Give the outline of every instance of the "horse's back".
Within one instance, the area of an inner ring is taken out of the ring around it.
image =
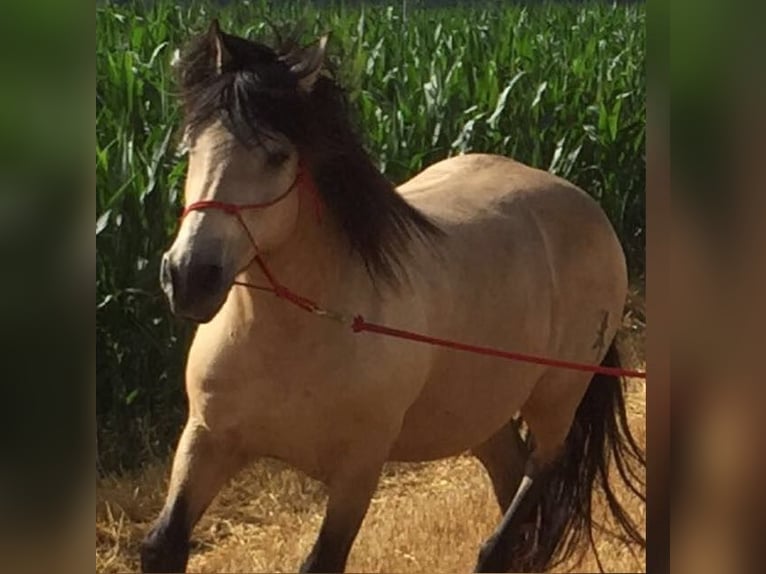
[[[505,156],[486,154],[465,154],[443,160],[430,166],[400,186],[398,191],[410,202],[445,225],[464,222],[468,218],[481,217],[493,212],[502,215],[512,214],[507,208],[515,205],[516,201],[523,198],[525,204],[543,205],[548,202],[560,208],[564,206],[575,209],[578,205],[591,212],[600,210],[596,202],[572,183],[545,171],[531,167]]]
[[[559,273],[569,266],[581,266],[584,256],[599,257],[599,250],[615,267],[616,272],[624,271],[624,256],[614,229],[599,204],[587,193],[570,182],[548,172],[531,167],[507,157],[487,154],[467,154],[443,160],[429,167],[399,187],[400,193],[416,207],[435,220],[448,236],[462,243],[486,242],[485,248],[496,249],[511,243],[513,252],[519,253],[523,246],[533,250],[542,248],[549,264]],[[472,259],[478,255],[474,249]]]

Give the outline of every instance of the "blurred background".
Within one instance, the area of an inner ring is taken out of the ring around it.
[[[763,370],[766,310],[766,179],[763,168],[766,157],[766,65],[764,61],[763,2],[680,1],[658,8],[648,45],[659,48],[651,57],[649,92],[658,96],[657,103],[670,101],[669,122],[666,108],[656,113],[658,137],[666,145],[650,151],[649,170],[657,179],[649,194],[663,195],[671,189],[672,217],[665,219],[665,231],[655,244],[650,236],[659,228],[649,229],[649,261],[662,257],[670,264],[670,296],[665,302],[666,277],[647,287],[651,318],[658,318],[651,305],[671,311],[672,385],[670,410],[649,400],[650,427],[655,421],[653,412],[671,414],[670,479],[672,510],[673,571],[703,573],[763,570],[766,556],[762,542],[766,502],[762,486],[764,479],[766,383]],[[667,46],[667,26],[660,24],[667,17],[670,24],[670,59],[661,58],[660,46]],[[654,458],[651,474],[662,476]],[[649,221],[655,215],[649,199]]]
[[[226,32],[271,43],[274,35],[265,18],[278,25],[302,23],[305,43],[330,30],[329,58],[347,92],[359,126],[383,174],[400,184],[437,160],[469,151],[504,154],[570,179],[598,199],[623,243],[630,268],[631,292],[624,319],[623,340],[627,365],[644,367],[646,195],[646,12],[644,3],[395,1],[391,2],[172,2],[149,2],[101,2],[97,4],[96,169],[96,363],[99,495],[97,509],[97,568],[101,573],[135,569],[137,543],[161,503],[169,458],[187,413],[182,378],[191,327],[173,318],[157,281],[160,256],[176,233],[187,160],[177,149],[180,119],[172,60],[193,34],[204,32],[215,15]],[[479,543],[498,520],[483,471],[468,460],[418,467],[389,466],[390,490],[381,489],[381,514],[373,510],[352,556],[352,568],[405,570],[471,568]],[[191,567],[203,570],[268,571],[298,562],[322,514],[322,489],[285,469],[259,463],[221,497],[198,530],[202,547]],[[617,543],[598,540],[611,569],[643,570],[643,555],[634,556]],[[629,399],[634,429],[643,444],[646,387],[636,380]],[[457,531],[438,526],[446,515]],[[644,515],[643,505],[633,504],[639,523]],[[401,528],[401,513],[408,514],[409,529]],[[390,548],[373,541],[394,537]],[[241,499],[251,500],[249,512],[241,510]],[[263,498],[262,490],[280,502]],[[419,500],[421,490],[433,494]],[[591,556],[585,568],[596,567]]]
[[[440,25],[424,20],[416,34],[404,22],[418,22],[422,2],[374,3],[363,22],[353,1],[327,21],[347,65],[359,73],[350,83],[384,171],[396,181],[443,155],[484,145],[559,171],[603,198],[630,254],[632,283],[645,286],[647,327],[649,491],[647,570],[689,572],[759,571],[764,567],[765,466],[763,358],[766,280],[766,185],[764,8],[760,2],[737,0],[678,0],[674,2],[619,3],[621,17],[605,3],[594,9],[601,18],[534,16],[538,2],[510,3],[499,3],[506,19],[489,15]],[[93,469],[101,476],[125,473],[170,450],[184,406],[178,376],[186,330],[168,322],[156,293],[155,255],[173,231],[182,169],[175,157],[170,59],[176,47],[210,15],[194,3],[96,3],[96,15],[72,3],[37,0],[0,5],[0,359],[2,365],[0,413],[0,571],[38,571],[45,557],[58,570],[84,571],[80,558],[90,567],[93,547]],[[237,32],[261,33],[261,23],[243,19],[244,7],[227,6],[222,21]],[[283,7],[284,15],[307,14],[310,31],[320,28],[314,7]],[[632,66],[646,54],[646,97],[639,99],[643,72]],[[399,81],[418,86],[417,96],[396,94]],[[609,78],[614,90],[603,92],[586,78]],[[597,63],[574,56],[589,51],[610,55]],[[396,41],[377,45],[387,29],[397,32]],[[91,317],[95,287],[97,322],[94,341]],[[646,109],[646,151],[639,122]],[[672,534],[673,562],[666,551],[668,528]],[[96,412],[99,418],[99,456],[95,455]],[[582,2],[559,3],[566,10],[580,10]],[[578,81],[563,83],[562,67]],[[413,64],[385,77],[404,60]],[[396,114],[402,104],[411,108],[406,117]],[[83,537],[69,525],[83,523]],[[646,18],[646,45],[639,23]],[[91,170],[96,145],[96,178]]]

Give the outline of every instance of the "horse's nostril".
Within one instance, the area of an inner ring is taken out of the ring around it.
[[[177,266],[170,257],[164,256],[160,263],[160,282],[174,314],[197,321],[206,321],[210,319],[221,303],[221,298],[224,287],[224,270],[220,265],[190,262],[188,266]]]
[[[217,265],[207,264],[195,264],[189,271],[189,281],[192,287],[195,292],[210,292],[217,291],[220,285],[222,274],[222,267]]]

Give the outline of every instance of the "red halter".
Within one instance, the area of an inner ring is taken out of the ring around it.
[[[265,202],[246,204],[236,204],[212,200],[205,200],[197,201],[185,207],[181,215],[181,221],[192,211],[208,209],[217,209],[223,211],[228,214],[236,216],[242,222],[240,213],[247,210],[264,209],[274,205],[286,198],[292,191],[302,184],[313,196],[317,218],[320,219],[321,214],[318,193],[312,179],[308,173],[302,160],[299,160],[297,170],[293,181],[286,191],[274,199]]]
[[[242,211],[264,209],[279,203],[295,190],[301,187],[309,193],[314,201],[315,212],[317,220],[321,222],[321,207],[319,195],[313,180],[303,161],[299,159],[295,178],[287,190],[274,199],[264,202],[245,204],[236,204],[213,200],[203,200],[192,203],[184,208],[180,218],[182,220],[192,211],[215,209],[236,217],[247,236],[255,251],[254,257],[243,269],[247,269],[255,261],[271,285],[267,287],[235,280],[234,284],[271,292],[279,297],[289,300],[298,306],[312,312],[318,312],[319,308],[317,304],[293,292],[277,281],[261,257],[257,243],[245,222],[242,216]]]

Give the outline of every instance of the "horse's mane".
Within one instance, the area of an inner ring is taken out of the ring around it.
[[[275,42],[275,47],[221,32],[219,36],[230,57],[219,73],[216,69],[215,48],[208,33],[193,39],[182,56],[178,66],[186,129],[192,138],[214,119],[220,118],[231,132],[245,145],[253,145],[275,130],[285,136],[295,145],[312,174],[324,206],[345,237],[351,249],[360,255],[374,281],[379,278],[394,283],[407,275],[403,260],[413,237],[429,239],[442,233],[435,224],[404,200],[391,183],[377,169],[364,146],[346,95],[330,65],[325,62],[310,92],[298,88],[299,78],[286,63],[300,56],[300,46],[294,31]],[[304,74],[317,70],[304,70]]]

